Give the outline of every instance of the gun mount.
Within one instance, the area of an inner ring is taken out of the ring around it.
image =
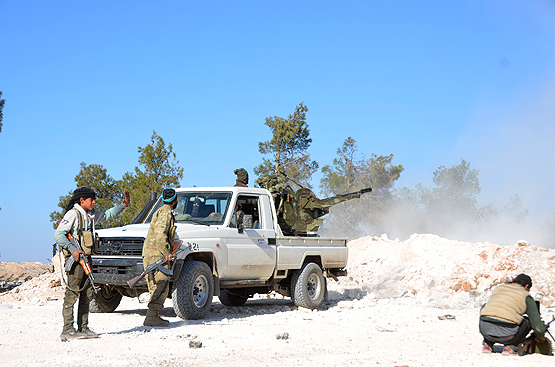
[[[321,217],[329,213],[330,207],[352,199],[358,198],[365,193],[371,192],[372,188],[366,188],[355,192],[322,199],[318,199],[310,189],[306,188],[301,188],[295,191],[288,185],[279,185],[276,177],[264,177],[256,181],[260,186],[266,188],[272,193],[273,197],[279,224],[284,235],[289,236],[308,236],[310,232],[316,232],[323,223]]]

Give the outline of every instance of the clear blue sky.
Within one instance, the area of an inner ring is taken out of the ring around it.
[[[555,65],[555,3],[549,0],[367,1],[18,1],[0,0],[0,89],[5,100],[3,126],[0,138],[0,261],[48,261],[54,239],[49,213],[57,209],[58,198],[74,189],[81,162],[103,165],[115,180],[138,165],[137,147],[147,145],[154,130],[172,145],[185,172],[182,186],[215,186],[235,183],[234,168],[245,167],[249,172],[262,161],[257,144],[272,137],[264,122],[267,116],[288,116],[301,101],[309,108],[307,119],[313,141],[308,153],[322,165],[331,163],[346,137],[352,136],[365,156],[394,154],[394,163],[406,167],[397,186],[431,185],[432,173],[439,166],[459,165],[461,158],[480,171],[481,201],[503,206],[511,195],[518,193],[534,216],[554,213]]]

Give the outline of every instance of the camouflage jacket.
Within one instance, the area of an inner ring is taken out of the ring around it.
[[[156,211],[152,218],[147,236],[144,243],[142,254],[143,258],[155,261],[171,253],[173,249],[173,242],[176,229],[174,216],[169,205],[164,205]],[[145,267],[151,264],[144,263]]]

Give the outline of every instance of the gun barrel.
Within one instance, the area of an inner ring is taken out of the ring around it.
[[[336,196],[336,198],[351,197],[361,197],[359,196],[365,193],[372,192],[372,188],[368,187],[355,192],[344,194]]]
[[[367,188],[354,192],[335,196],[324,199],[314,199],[314,204],[306,207],[314,207],[318,206],[324,208],[333,206],[338,204],[352,199],[359,198],[362,194],[367,193],[372,191],[372,188]]]
[[[90,279],[93,290],[93,291],[96,295],[100,290],[100,288],[95,284],[93,279],[91,278],[93,277],[89,277],[89,279]]]

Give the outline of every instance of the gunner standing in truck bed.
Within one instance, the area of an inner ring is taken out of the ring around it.
[[[237,176],[236,183],[234,186],[244,187],[248,187],[248,183],[249,179],[248,173],[244,168],[241,168],[234,170],[234,172]]]

